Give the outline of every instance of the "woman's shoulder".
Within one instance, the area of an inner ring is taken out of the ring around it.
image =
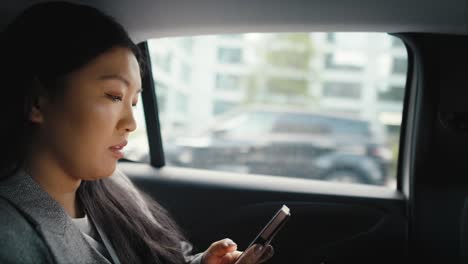
[[[8,201],[0,196],[0,211],[2,216],[0,219],[0,233],[5,235],[13,232],[18,228],[22,228],[25,230],[31,229],[32,232],[34,229],[32,224],[28,222],[26,218],[19,212],[19,210]]]
[[[0,237],[2,238],[0,241],[0,263],[53,263],[49,250],[32,223],[31,223],[8,201],[0,196],[0,210],[1,214],[0,221]]]

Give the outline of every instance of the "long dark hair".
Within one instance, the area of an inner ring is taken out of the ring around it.
[[[29,118],[35,96],[34,83],[39,80],[48,96],[60,96],[64,88],[62,84],[67,74],[79,69],[101,54],[115,47],[124,47],[132,50],[140,64],[144,65],[139,49],[132,41],[123,27],[112,18],[92,7],[62,2],[49,2],[35,5],[27,9],[14,20],[2,34],[0,55],[2,95],[3,99],[0,105],[0,121],[8,126],[0,128],[0,137],[3,141],[0,153],[0,177],[8,177],[23,167],[34,130]],[[97,225],[101,226],[109,238],[119,258],[122,263],[185,263],[180,243],[184,238],[176,225],[161,206],[144,194],[139,195],[146,201],[143,207],[125,187],[110,178],[91,181],[83,181],[76,194],[84,209]]]

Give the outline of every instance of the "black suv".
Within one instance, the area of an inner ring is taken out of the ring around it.
[[[166,162],[169,165],[216,170],[248,173],[319,179],[331,181],[353,182],[378,185],[386,184],[392,153],[384,144],[385,140],[383,126],[366,121],[341,115],[336,115],[299,111],[258,108],[252,108],[234,112],[226,115],[219,119],[214,125],[196,136],[178,138],[164,142]]]

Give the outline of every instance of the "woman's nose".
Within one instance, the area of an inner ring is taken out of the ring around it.
[[[126,107],[126,109],[124,111],[123,117],[121,120],[121,128],[125,129],[126,132],[132,132],[137,129],[137,124],[135,119],[133,111],[133,107],[129,106],[131,107]]]

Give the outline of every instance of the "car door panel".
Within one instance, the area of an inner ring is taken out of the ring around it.
[[[248,175],[175,168],[155,169],[148,165],[122,162],[121,167],[136,185],[168,209],[198,251],[205,250],[213,241],[228,237],[237,242],[240,250],[246,247],[281,205],[285,204],[291,208],[292,217],[273,242],[276,251],[275,257],[267,263],[348,263],[356,261],[363,263],[382,262],[394,260],[401,261],[406,253],[406,232],[405,201],[398,192],[381,187],[350,185],[267,176]],[[388,255],[384,260],[381,255]]]

